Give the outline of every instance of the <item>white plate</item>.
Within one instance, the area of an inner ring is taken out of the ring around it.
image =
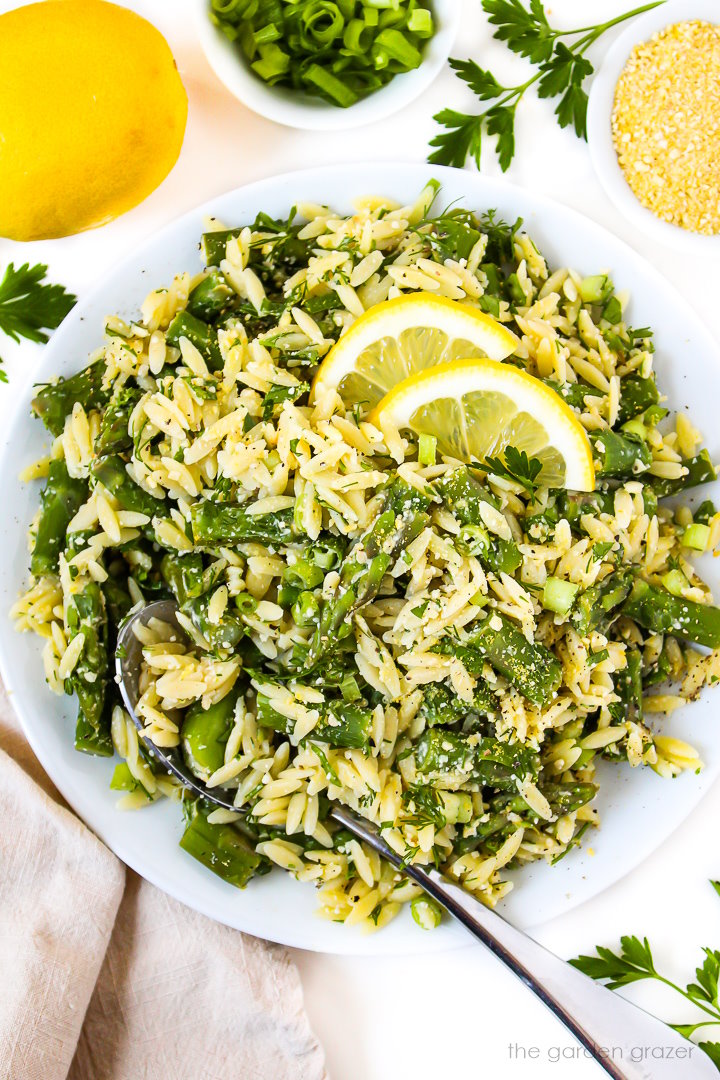
[[[423,165],[359,165],[311,170],[260,182],[219,197],[163,230],[107,276],[94,293],[78,304],[47,347],[37,370],[38,381],[77,370],[100,341],[104,315],[111,313],[133,316],[149,288],[169,283],[174,273],[199,267],[197,244],[207,212],[232,225],[251,221],[260,209],[280,217],[298,200],[326,202],[340,211],[350,211],[352,197],[373,192],[410,202],[432,175],[443,181],[438,206],[457,204],[479,210],[494,208],[507,220],[520,215],[552,266],[571,265],[586,273],[610,270],[617,287],[631,289],[630,322],[636,326],[652,325],[656,332],[660,383],[675,408],[689,407],[718,459],[717,402],[720,396],[720,357],[712,337],[687,305],[653,268],[616,238],[577,213],[501,181],[466,172]],[[8,619],[0,617],[0,658],[3,676],[34,752],[71,806],[121,859],[156,885],[208,916],[257,936],[303,948],[342,953],[396,953],[440,950],[465,941],[462,930],[447,924],[431,934],[417,929],[406,911],[385,930],[370,936],[315,917],[315,890],[278,871],[254,882],[242,893],[219,879],[177,847],[182,828],[179,806],[165,802],[131,814],[115,810],[116,795],[108,787],[114,764],[73,751],[74,702],[51,695],[43,680],[38,638],[15,633]],[[655,850],[686,817],[715,780],[720,769],[720,726],[714,721],[712,693],[672,717],[663,728],[697,745],[707,765],[703,773],[665,782],[648,769],[605,766],[598,803],[604,825],[589,841],[596,855],[574,851],[554,867],[543,864],[524,869],[503,911],[520,926],[536,925],[561,914],[615,882]],[[48,445],[39,421],[31,419],[28,399],[19,402],[0,464],[0,483],[6,508],[0,523],[0,604],[5,611],[18,594],[27,573],[26,528],[37,507],[39,484],[21,485],[16,475]],[[708,558],[708,574],[718,586],[718,570]]]

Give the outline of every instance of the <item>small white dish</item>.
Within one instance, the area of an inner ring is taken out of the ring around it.
[[[659,242],[683,251],[716,256],[720,253],[720,235],[710,236],[689,231],[660,219],[640,203],[630,187],[619,165],[612,137],[611,122],[616,85],[632,50],[638,44],[648,40],[657,32],[674,23],[700,20],[715,23],[720,22],[720,6],[716,0],[669,0],[660,6],[631,21],[607,53],[593,80],[589,99],[587,128],[590,153],[596,173],[607,195],[624,216],[646,234]]]
[[[421,65],[415,70],[395,76],[386,86],[349,107],[342,108],[298,91],[280,86],[270,86],[254,74],[238,47],[228,39],[209,17],[210,0],[192,0],[198,36],[207,60],[219,78],[233,95],[256,113],[286,126],[307,130],[346,130],[383,119],[401,109],[417,98],[434,80],[447,62],[461,25],[463,0],[433,0],[432,9],[436,30],[434,36],[426,42]]]

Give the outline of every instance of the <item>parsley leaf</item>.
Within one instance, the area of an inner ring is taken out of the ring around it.
[[[30,267],[27,263],[17,268],[10,262],[0,283],[0,329],[14,341],[19,342],[22,337],[34,342],[43,343],[48,341],[47,330],[54,330],[74,306],[77,299],[60,285],[42,284],[48,269],[43,263]]]
[[[546,15],[540,0],[530,0],[529,11],[524,7],[520,0],[485,0],[483,7],[489,17],[489,22],[499,28],[494,33],[495,38],[505,42],[512,51],[529,59],[534,63],[541,63],[548,60],[552,54],[554,41],[556,35],[548,23]]]
[[[720,1043],[704,1041],[698,1043],[699,1048],[708,1055],[719,1071],[720,1071]]]
[[[16,269],[14,263],[9,263],[0,284],[0,330],[17,343],[23,338],[38,343],[48,342],[48,331],[56,328],[75,304],[77,298],[66,291],[63,286],[43,283],[48,268],[44,263],[31,267],[26,263]],[[0,382],[6,383],[8,379],[0,358]]]
[[[504,458],[496,457],[487,457],[484,462],[480,464],[482,468],[496,476],[519,483],[532,496],[539,486],[537,479],[542,470],[542,462],[536,458],[529,458],[525,451],[521,451],[512,446],[505,447]]]
[[[701,1028],[720,1025],[720,1008],[718,986],[720,975],[720,950],[704,948],[704,962],[695,971],[696,980],[683,988],[657,970],[647,937],[642,940],[634,936],[623,936],[619,954],[606,947],[596,946],[596,956],[582,955],[569,961],[574,967],[613,990],[641,980],[652,979],[672,989],[709,1017],[698,1022],[668,1025],[688,1040]],[[720,1072],[720,1042],[698,1041],[697,1046],[707,1054]],[[711,881],[712,888],[720,895],[720,881]]]
[[[636,981],[657,977],[650,946],[646,937],[642,942],[635,936],[622,936],[621,941],[621,949],[618,955],[608,948],[596,946],[597,956],[582,956],[569,960],[570,964],[595,980],[602,981],[611,989],[616,989]]]
[[[482,131],[482,118],[478,116],[466,115],[451,109],[446,109],[435,115],[434,119],[449,130],[435,136],[429,146],[438,148],[428,156],[428,161],[433,164],[445,165],[462,168],[467,158],[471,157],[480,169],[480,162]]]
[[[487,130],[489,134],[494,134],[498,136],[496,150],[500,166],[503,171],[507,171],[515,152],[514,128],[515,106],[511,108],[497,105],[488,111],[486,121]]]
[[[718,1007],[718,977],[720,973],[720,952],[704,947],[705,959],[702,966],[696,969],[696,983],[687,984],[687,994],[698,1003],[703,1002]]]
[[[514,124],[517,105],[529,88],[536,84],[539,98],[560,98],[555,111],[559,127],[572,127],[579,138],[587,139],[587,114],[588,96],[583,84],[595,70],[585,54],[592,44],[610,28],[634,16],[657,6],[663,0],[656,0],[597,25],[564,31],[550,26],[541,0],[482,0],[482,6],[494,31],[494,37],[505,43],[511,51],[530,61],[538,70],[524,82],[510,87],[502,85],[491,72],[471,60],[451,59],[450,66],[481,102],[492,103],[480,113],[465,113],[449,108],[444,109],[433,117],[445,130],[431,140],[430,145],[434,150],[427,159],[433,163],[462,167],[470,156],[480,169],[483,133],[497,136],[496,151],[501,169],[506,172],[515,154]]]

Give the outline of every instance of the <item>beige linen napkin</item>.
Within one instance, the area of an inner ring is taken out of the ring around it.
[[[216,924],[175,901],[127,869],[67,807],[42,770],[20,732],[4,691],[0,688],[0,1079],[5,1080],[254,1080],[326,1080],[323,1053],[306,1017],[298,971],[284,950]]]

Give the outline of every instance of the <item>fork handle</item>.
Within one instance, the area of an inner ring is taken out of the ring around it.
[[[717,1072],[712,1062],[701,1050],[658,1019],[596,982],[550,952],[481,903],[460,887],[446,880],[435,870],[404,864],[401,858],[381,837],[375,826],[342,807],[332,806],[332,818],[365,842],[433,898],[522,980],[525,985],[550,1009],[613,1080],[678,1080],[692,1074],[694,1080],[717,1080]]]

